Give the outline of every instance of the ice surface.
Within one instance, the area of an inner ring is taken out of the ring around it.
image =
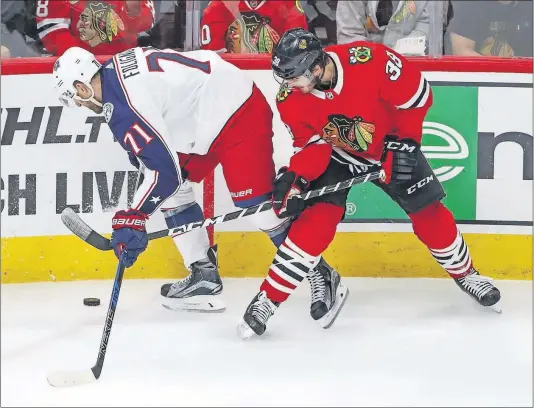
[[[95,362],[112,285],[110,281],[2,285],[1,334],[1,406],[393,406],[532,406],[532,282],[496,281],[502,292],[503,314],[499,315],[474,303],[449,279],[344,279],[352,293],[333,328],[323,330],[308,316],[309,289],[306,282],[274,315],[264,336],[243,342],[236,337],[235,327],[247,304],[256,293],[260,279],[226,279],[223,295],[228,309],[222,314],[204,314],[168,311],[159,305],[160,280],[125,280],[122,288],[103,373],[97,382],[84,386],[56,389],[47,384],[46,375],[56,369],[89,369]],[[101,297],[101,307],[83,306],[83,297]]]

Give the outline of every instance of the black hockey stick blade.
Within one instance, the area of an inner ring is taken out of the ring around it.
[[[179,226],[172,229],[167,229],[154,232],[148,234],[148,239],[151,240],[169,236],[177,236],[191,231],[195,229],[203,228],[257,214],[272,209],[272,204],[269,200],[257,205],[199,221]],[[73,233],[93,247],[103,251],[107,251],[112,249],[110,240],[99,234],[90,227],[68,206],[62,213],[61,218],[63,222]],[[307,200],[327,194],[350,188],[355,185],[375,180],[384,177],[384,171],[378,166],[374,166],[370,168],[371,171],[341,182],[314,190],[309,191],[302,195],[303,200]]]
[[[85,384],[93,382],[100,378],[102,370],[115,314],[125,269],[122,257],[118,264],[114,282],[104,326],[96,363],[92,368],[81,370],[67,370],[55,371],[47,376],[47,380],[50,385],[54,387],[65,387]],[[125,251],[122,256],[125,257]]]

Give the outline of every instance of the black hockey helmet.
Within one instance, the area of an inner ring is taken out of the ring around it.
[[[271,65],[275,75],[285,80],[295,78],[302,75],[306,75],[311,76],[312,68],[317,64],[324,64],[326,61],[326,54],[323,49],[319,40],[315,35],[302,28],[295,28],[286,31],[280,39],[272,53]]]

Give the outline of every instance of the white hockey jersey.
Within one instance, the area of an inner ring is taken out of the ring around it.
[[[169,197],[176,193],[182,182],[180,168],[176,152],[204,155],[230,118],[252,94],[253,81],[247,74],[224,60],[213,51],[203,51],[179,52],[167,49],[163,50],[137,47],[118,54],[104,64],[102,71],[103,113],[115,137],[124,149],[136,155],[146,168],[144,182],[136,194],[132,207],[150,215]]]

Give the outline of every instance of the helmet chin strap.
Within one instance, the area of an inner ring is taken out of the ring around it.
[[[93,88],[91,84],[86,84],[91,91],[91,94],[89,98],[81,98],[80,96],[76,95],[75,98],[80,101],[84,102],[88,102],[88,101],[92,102],[98,106],[98,107],[102,107],[102,104],[95,99],[94,97],[95,93]]]
[[[322,71],[320,75],[318,76],[314,76],[315,84],[315,86],[325,86],[327,85],[322,83],[323,78],[326,73],[326,67],[328,63],[328,59],[324,64],[321,65]],[[329,88],[332,89],[337,79],[337,69],[334,64],[334,68],[336,72],[332,74],[330,81],[330,83]]]

